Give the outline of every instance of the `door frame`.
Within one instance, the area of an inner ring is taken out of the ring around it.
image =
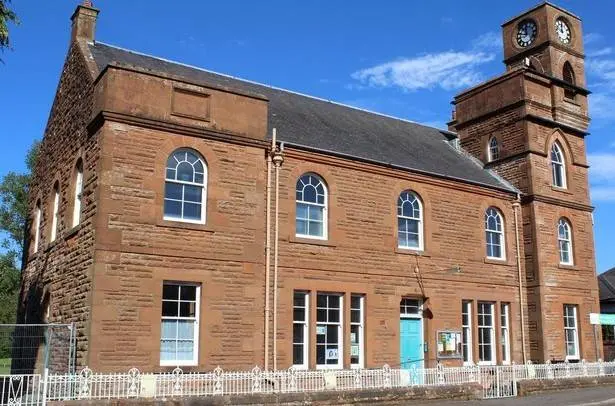
[[[416,300],[418,301],[418,309],[417,313],[400,313],[399,318],[400,332],[400,336],[399,349],[400,351],[398,359],[399,359],[401,363],[401,321],[409,319],[420,320],[420,334],[421,352],[422,356],[420,368],[425,368],[425,341],[424,337],[425,335],[424,328],[423,311],[423,307],[424,303],[422,299],[418,298],[408,297],[401,297],[400,302],[405,299]]]

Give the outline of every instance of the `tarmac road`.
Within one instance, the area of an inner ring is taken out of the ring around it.
[[[523,405],[542,406],[607,406],[611,405],[615,406],[615,385],[605,385],[596,387],[561,391],[535,395],[526,397],[521,397],[475,401],[448,401],[442,402],[436,401],[420,403],[409,403],[409,405],[416,406],[431,406],[435,405],[450,406],[465,406],[469,405],[488,406],[519,406]]]

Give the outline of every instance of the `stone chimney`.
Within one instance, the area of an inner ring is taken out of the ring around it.
[[[71,42],[78,40],[93,41],[94,37],[96,22],[99,11],[98,9],[94,8],[92,2],[88,0],[84,0],[82,4],[78,5],[75,11],[71,17],[72,25]]]

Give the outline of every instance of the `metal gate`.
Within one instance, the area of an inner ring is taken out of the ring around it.
[[[479,379],[483,389],[483,399],[504,398],[517,396],[517,388],[516,379],[513,366],[480,366]]]
[[[8,374],[31,375],[42,375],[46,368],[50,373],[61,374],[71,374],[75,372],[75,362],[76,330],[74,324],[0,324],[0,375]]]

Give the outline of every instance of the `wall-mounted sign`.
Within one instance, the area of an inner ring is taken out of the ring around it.
[[[462,335],[460,331],[452,331],[449,330],[445,331],[438,331],[436,337],[437,358],[462,358]]]
[[[604,325],[615,325],[615,314],[606,314],[590,313],[590,324],[595,324],[595,325],[599,324]]]

